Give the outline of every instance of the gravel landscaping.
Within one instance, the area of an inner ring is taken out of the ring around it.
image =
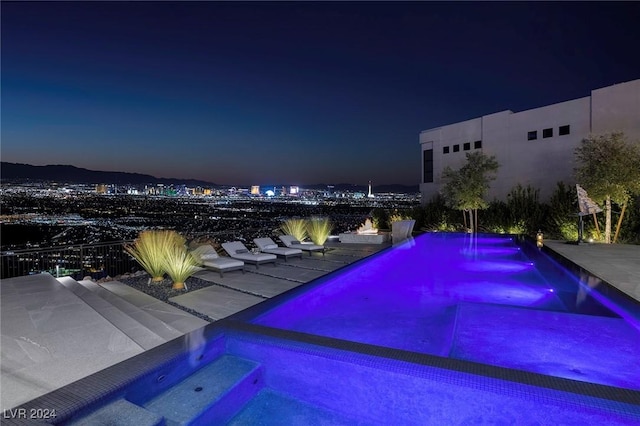
[[[164,279],[163,281],[154,283],[150,282],[149,275],[143,272],[130,275],[124,275],[116,278],[116,280],[151,296],[157,299],[180,309],[190,314],[209,322],[214,322],[215,320],[205,315],[172,302],[169,299],[186,293],[208,287],[215,284],[211,282],[194,277],[188,278],[185,284],[188,290],[176,290],[172,289],[172,281],[169,279]]]

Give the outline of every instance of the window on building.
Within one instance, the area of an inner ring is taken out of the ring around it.
[[[480,140],[478,140],[474,142],[474,149],[481,149],[482,147],[482,141]]]
[[[528,140],[536,140],[537,138],[537,131],[529,131],[527,137]]]
[[[424,151],[423,152],[423,183],[433,183],[433,149],[429,149]]]
[[[566,135],[570,134],[570,125],[559,126],[559,135]]]
[[[460,148],[461,147],[457,144],[455,145],[453,145],[453,152],[459,152]]]
[[[543,138],[548,138],[553,137],[553,128],[546,128],[548,129],[543,129]]]
[[[443,146],[443,154],[447,154],[451,151],[450,150],[449,146],[445,146],[444,148]]]
[[[465,143],[464,142],[463,148],[466,152],[467,151],[471,149],[471,143],[469,142]]]

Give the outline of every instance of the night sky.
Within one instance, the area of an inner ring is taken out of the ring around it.
[[[39,165],[66,164],[96,170],[145,173],[160,177],[192,178],[229,185],[341,183],[418,184],[420,179],[419,131],[508,109],[519,111],[590,95],[592,89],[640,78],[640,3],[545,3],[321,2],[247,3],[237,2],[1,2],[2,161]]]

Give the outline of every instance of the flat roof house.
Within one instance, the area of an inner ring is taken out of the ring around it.
[[[540,199],[547,200],[555,190],[558,180],[572,186],[576,183],[573,174],[575,149],[591,134],[595,135],[617,131],[623,131],[629,141],[640,141],[640,79],[593,90],[590,96],[515,113],[508,110],[440,127],[422,131],[419,138],[422,157],[422,178],[420,186],[423,203],[428,202],[439,192],[443,183],[441,178],[443,170],[448,166],[458,170],[466,161],[466,154],[478,150],[496,157],[500,167],[488,193],[488,199],[504,199],[515,185],[531,186],[540,190]]]

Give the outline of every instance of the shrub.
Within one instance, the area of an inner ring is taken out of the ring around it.
[[[279,229],[286,235],[291,235],[295,237],[299,241],[304,241],[307,237],[307,224],[305,219],[286,219],[283,223]]]
[[[416,208],[412,213],[412,217],[416,218],[416,227],[426,231],[455,231],[463,228],[459,221],[462,217],[460,213],[446,206],[444,198],[439,195],[435,195],[425,206]]]
[[[578,219],[576,215],[578,210],[577,203],[577,194],[575,188],[566,185],[562,182],[558,182],[556,188],[551,196],[549,200],[547,218],[541,228],[548,235],[553,238],[560,238],[569,241],[577,241],[578,237]]]
[[[320,245],[324,245],[324,244],[331,233],[333,226],[327,217],[312,217],[307,223],[307,231],[310,238],[314,244]]]
[[[166,252],[168,248],[178,245],[184,246],[185,239],[175,231],[163,230],[148,230],[140,233],[137,239],[131,244],[124,246],[124,250],[132,256],[145,270],[150,275],[153,282],[159,282],[163,280],[166,269]]]
[[[482,231],[503,234],[508,233],[511,228],[510,223],[510,216],[509,209],[506,202],[497,200],[493,200],[489,205],[482,213]]]
[[[507,196],[507,205],[510,216],[507,228],[509,233],[534,235],[542,226],[543,214],[544,210],[539,201],[539,190],[533,188],[529,185],[524,187],[518,183],[510,192]]]
[[[166,271],[173,281],[173,289],[181,289],[186,288],[185,281],[193,274],[201,269],[198,265],[199,261],[189,252],[184,244],[180,245],[177,244],[172,246],[167,247],[165,253],[165,267]]]
[[[406,220],[412,220],[412,215],[408,214],[394,210],[389,216],[389,224],[391,224],[394,222]]]
[[[461,226],[460,224],[451,223],[445,213],[442,213],[440,220],[432,226],[430,230],[438,231],[443,232],[454,232],[460,230]]]
[[[386,209],[380,208],[374,208],[371,212],[370,218],[371,216],[372,226],[376,229],[390,229],[390,221],[389,214]]]

